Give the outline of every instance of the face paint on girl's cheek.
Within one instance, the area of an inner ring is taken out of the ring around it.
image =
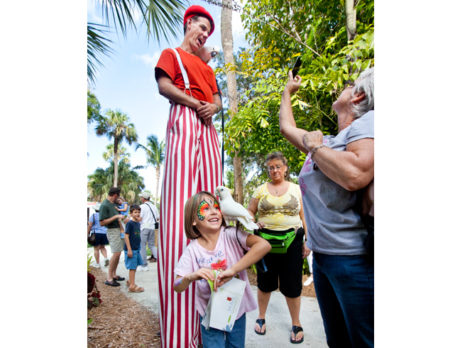
[[[207,208],[209,208],[209,203],[204,200],[199,204],[197,211],[197,216],[200,221],[203,221],[205,218],[204,214],[204,210]]]

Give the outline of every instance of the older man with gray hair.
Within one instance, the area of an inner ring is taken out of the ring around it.
[[[337,115],[339,133],[335,136],[325,135],[320,131],[307,131],[296,126],[291,104],[291,96],[301,87],[301,78],[289,72],[289,79],[282,95],[279,120],[281,133],[295,146],[301,151],[307,154],[305,162],[299,176],[299,184],[301,188],[304,211],[308,229],[307,245],[313,252],[313,270],[315,289],[329,347],[374,347],[374,267],[368,256],[369,250],[365,247],[368,234],[363,218],[359,213],[360,191],[367,188],[373,180],[374,174],[374,69],[370,68],[362,72],[356,81],[346,86],[332,106]]]
[[[139,196],[141,200],[142,204],[140,205],[141,211],[141,256],[143,260],[144,264],[138,267],[137,271],[148,271],[147,262],[146,248],[146,244],[148,244],[150,251],[151,249],[153,259],[156,260],[157,256],[157,249],[155,245],[155,232],[158,228],[159,216],[158,210],[154,204],[150,202],[150,193],[143,191]]]

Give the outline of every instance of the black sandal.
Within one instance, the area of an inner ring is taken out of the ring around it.
[[[258,324],[260,328],[262,331],[262,327],[265,323],[265,319],[257,319],[256,322],[257,326]],[[265,335],[266,331],[266,328],[263,332],[259,332],[254,329],[255,333],[259,335]]]
[[[115,287],[120,286],[120,284],[116,281],[114,279],[111,281],[106,280],[104,284],[107,285]]]
[[[123,277],[117,276],[113,278],[114,280],[119,281],[123,281],[126,279]]]
[[[293,325],[292,327],[292,331],[290,332],[294,333],[294,339],[296,336],[299,332],[303,332],[303,328],[298,326]],[[301,336],[303,337],[299,340],[292,339],[292,337],[290,337],[290,342],[294,344],[299,344],[303,342],[304,340],[304,336]]]

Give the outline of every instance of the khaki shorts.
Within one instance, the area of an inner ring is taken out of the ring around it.
[[[119,252],[123,251],[124,245],[124,239],[121,239],[120,234],[120,228],[109,228],[111,229],[107,229],[107,239],[108,239],[111,250],[112,253]]]

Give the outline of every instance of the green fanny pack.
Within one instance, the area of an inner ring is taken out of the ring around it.
[[[279,254],[285,254],[291,244],[294,240],[296,236],[296,230],[293,228],[281,231],[277,231],[265,229],[255,230],[254,233],[259,236],[263,238],[269,242],[272,248],[270,253]]]

